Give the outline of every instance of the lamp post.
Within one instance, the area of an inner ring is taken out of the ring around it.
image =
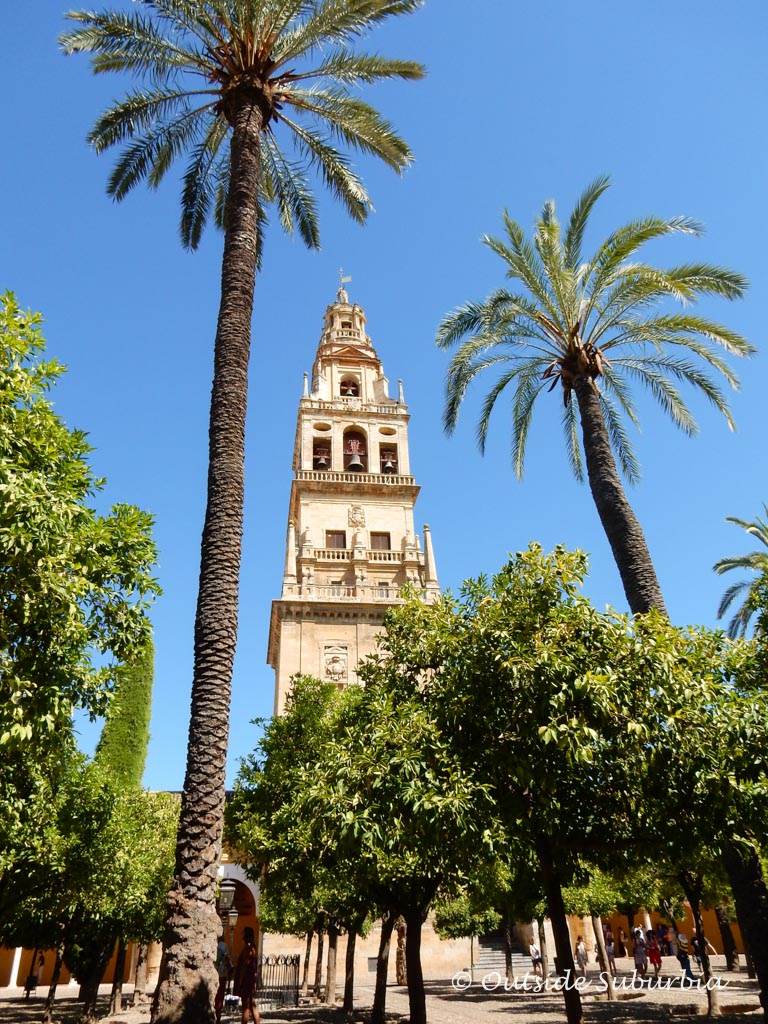
[[[228,912],[227,916],[229,924],[230,959],[234,965],[234,932],[238,918],[238,912],[233,906]]]

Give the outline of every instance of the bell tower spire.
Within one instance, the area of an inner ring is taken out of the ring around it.
[[[400,381],[397,398],[389,398],[389,382],[366,330],[366,315],[360,306],[351,302],[344,286],[352,280],[340,271],[336,301],[327,307],[309,384],[299,402],[287,534],[287,548],[281,597],[273,602],[267,660],[276,672],[275,713],[283,711],[292,675],[304,673],[342,686],[357,681],[356,667],[362,658],[373,652],[388,607],[401,601],[400,589],[409,583],[424,591],[426,600],[433,600],[439,593],[431,535],[426,527],[424,551],[414,529],[414,506],[420,489],[411,473],[408,440],[409,415]]]

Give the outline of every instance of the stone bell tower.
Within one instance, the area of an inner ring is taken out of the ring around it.
[[[327,308],[312,373],[311,389],[306,373],[303,396],[299,402],[282,593],[272,606],[267,662],[276,670],[275,714],[283,712],[291,677],[300,672],[342,686],[356,682],[358,661],[375,650],[375,636],[381,631],[387,607],[400,602],[399,591],[408,582],[423,590],[428,601],[440,593],[429,529],[425,524],[423,549],[414,527],[414,505],[420,489],[410,471],[408,440],[409,415],[400,381],[396,398],[389,397],[389,384],[367,332],[364,310],[349,301],[342,282],[335,302]]]

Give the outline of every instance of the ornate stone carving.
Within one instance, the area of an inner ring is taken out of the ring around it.
[[[353,505],[349,507],[348,514],[348,525],[352,528],[361,528],[366,526],[365,510],[364,507],[360,505]]]
[[[348,670],[348,651],[346,646],[339,645],[325,646],[323,653],[323,659],[324,677],[329,681],[338,684],[342,684],[347,682]]]

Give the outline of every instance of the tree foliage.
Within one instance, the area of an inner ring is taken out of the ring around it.
[[[159,589],[151,574],[156,558],[149,515],[130,505],[117,505],[104,517],[89,506],[105,483],[94,475],[88,461],[91,450],[82,431],[69,429],[55,412],[48,395],[64,368],[54,360],[44,361],[40,314],[22,312],[12,294],[6,292],[0,301],[0,563],[4,569],[0,577],[0,744],[8,751],[33,742],[39,750],[68,732],[72,712],[80,707],[93,716],[105,713],[115,670],[108,658],[128,658],[148,637],[147,604]]]

